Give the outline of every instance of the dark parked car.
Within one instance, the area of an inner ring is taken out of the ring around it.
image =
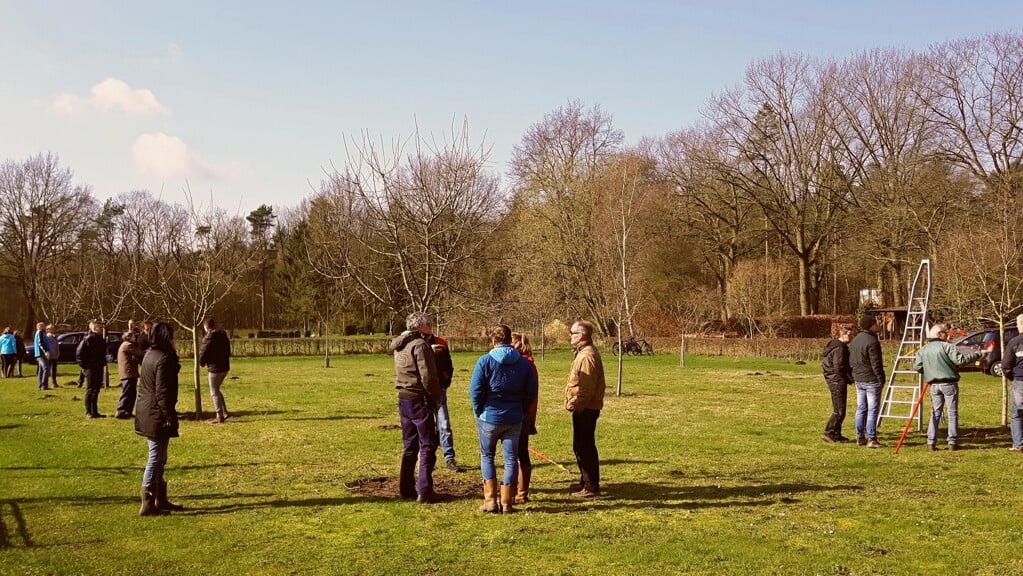
[[[1001,377],[1002,373],[1000,363],[1002,354],[997,327],[992,327],[968,334],[952,342],[962,353],[970,353],[982,350],[988,352],[972,365],[964,367],[962,369],[978,369],[989,375]],[[1007,342],[1020,333],[1015,327],[1005,327],[1005,341]]]
[[[58,364],[76,364],[76,349],[88,332],[69,332],[57,335],[59,350]],[[107,345],[107,362],[115,362],[118,349],[122,341],[122,331],[108,331],[106,335]],[[26,341],[26,361],[35,364],[34,341],[34,332]]]

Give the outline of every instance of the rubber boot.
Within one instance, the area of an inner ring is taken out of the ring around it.
[[[531,466],[521,466],[520,464],[518,476],[518,490],[515,499],[515,504],[523,504],[529,502],[529,486],[531,478],[532,468]]]
[[[159,509],[166,511],[181,511],[186,510],[184,506],[172,503],[167,498],[167,484],[165,481],[161,481],[156,487],[156,502]]]
[[[484,501],[483,505],[479,508],[480,512],[487,513],[500,513],[500,509],[498,501],[497,479],[493,480],[483,480]]]
[[[500,488],[501,510],[503,514],[510,514],[515,512],[514,507],[513,509],[514,500],[517,490],[517,484],[502,484]]]
[[[161,510],[158,506],[156,500],[156,495],[153,491],[152,486],[148,485],[143,485],[141,491],[141,506],[139,512],[139,516],[160,516],[170,514],[165,510]]]

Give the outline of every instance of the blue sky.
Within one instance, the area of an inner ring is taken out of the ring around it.
[[[52,151],[101,199],[142,188],[173,202],[183,202],[186,184],[198,202],[212,202],[244,215],[263,202],[279,208],[296,205],[320,180],[326,167],[344,162],[343,136],[367,133],[385,141],[410,135],[417,123],[421,133],[443,135],[467,118],[474,140],[491,145],[493,169],[503,175],[512,149],[529,127],[572,98],[604,107],[631,143],[680,129],[699,120],[699,109],[714,92],[738,83],[750,61],[781,51],[839,58],[882,45],[922,50],[932,43],[990,32],[1019,30],[1018,6],[1007,1],[950,2],[808,1],[780,2],[732,1],[463,1],[205,2],[0,0],[0,162]]]

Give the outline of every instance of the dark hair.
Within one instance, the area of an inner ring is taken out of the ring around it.
[[[869,330],[877,324],[877,320],[875,316],[871,314],[866,314],[860,318],[859,325],[861,330]]]
[[[204,322],[204,326],[208,329],[213,329],[217,328],[217,327],[215,319],[211,318],[207,318]]]
[[[512,331],[507,325],[499,324],[491,327],[488,331],[491,340],[494,345],[500,343],[505,344],[510,344]]]
[[[154,326],[151,334],[152,342],[152,347],[167,350],[173,350],[173,344],[174,330],[172,326],[164,322],[157,322]]]

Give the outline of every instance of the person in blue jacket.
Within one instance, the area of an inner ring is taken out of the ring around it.
[[[479,511],[487,513],[512,513],[518,478],[517,452],[521,426],[537,393],[537,383],[531,363],[511,345],[512,331],[507,325],[495,325],[488,331],[494,348],[477,361],[470,382],[469,391],[473,412],[476,418],[481,454],[481,471],[484,488],[484,502]],[[498,499],[495,453],[498,441],[502,446],[504,471]]]
[[[16,364],[17,354],[16,342],[14,336],[10,327],[5,327],[0,338],[0,357],[2,357],[2,373],[4,378],[9,378],[13,377],[13,371]]]

